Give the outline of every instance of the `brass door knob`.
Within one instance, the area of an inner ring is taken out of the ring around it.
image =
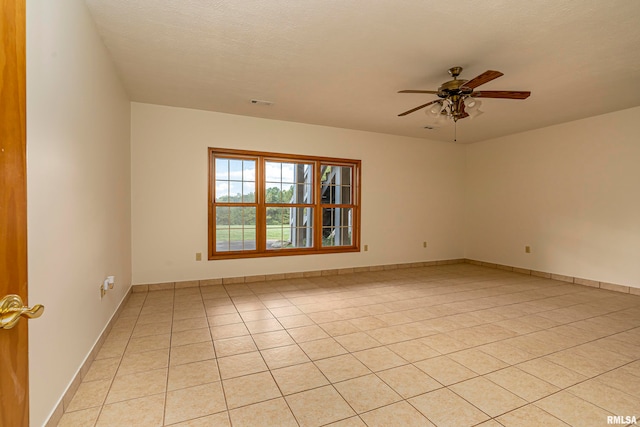
[[[44,306],[39,304],[36,305],[31,308],[24,306],[22,299],[18,295],[10,294],[0,300],[0,329],[10,329],[14,327],[20,319],[20,317],[35,318],[40,317],[44,310]]]

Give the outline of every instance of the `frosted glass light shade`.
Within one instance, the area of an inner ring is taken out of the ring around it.
[[[482,114],[484,112],[480,111],[481,104],[483,103],[479,100],[471,97],[467,97],[464,101],[465,108],[465,112],[472,118],[476,117]]]
[[[439,116],[444,108],[444,104],[441,102],[437,102],[439,103],[434,103],[430,108],[426,110],[426,115],[431,115],[437,117]]]
[[[464,99],[465,111],[467,111],[470,109],[477,109],[481,103],[482,102],[471,97],[468,97]]]

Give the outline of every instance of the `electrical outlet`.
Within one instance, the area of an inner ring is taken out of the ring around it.
[[[365,252],[368,251],[368,245],[365,244],[364,246],[364,250]]]
[[[101,300],[106,294],[106,293],[109,289],[113,289],[115,282],[115,276],[108,276],[103,282],[100,286],[100,288]]]
[[[195,254],[195,257],[196,261],[201,261],[202,259],[202,253],[199,252]]]
[[[427,243],[425,240],[423,243],[423,247],[426,248],[427,248]]]
[[[531,253],[531,247],[529,246],[525,246],[525,253]]]

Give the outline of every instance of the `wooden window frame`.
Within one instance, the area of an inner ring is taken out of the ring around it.
[[[312,156],[282,153],[264,152],[219,148],[209,148],[208,153],[209,160],[208,205],[208,260],[253,258],[279,256],[311,255],[360,252],[360,234],[361,160]],[[267,204],[265,200],[266,188],[265,184],[266,178],[265,163],[276,161],[313,164],[313,199],[311,204],[301,203],[286,204],[287,207],[313,207],[313,246],[281,249],[266,249],[267,238],[266,233],[267,224],[265,215],[267,207],[282,207],[284,204]],[[216,252],[216,206],[256,206],[256,250],[226,251]],[[215,162],[216,158],[256,160],[255,185],[255,202],[248,203],[215,202]],[[321,165],[352,167],[351,203],[323,204],[321,200]],[[322,209],[329,207],[352,208],[352,227],[351,244],[342,246],[322,246]]]

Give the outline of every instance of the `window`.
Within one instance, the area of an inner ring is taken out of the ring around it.
[[[216,259],[330,253],[359,251],[359,196],[360,160],[339,159],[211,148],[209,152],[209,259]]]

